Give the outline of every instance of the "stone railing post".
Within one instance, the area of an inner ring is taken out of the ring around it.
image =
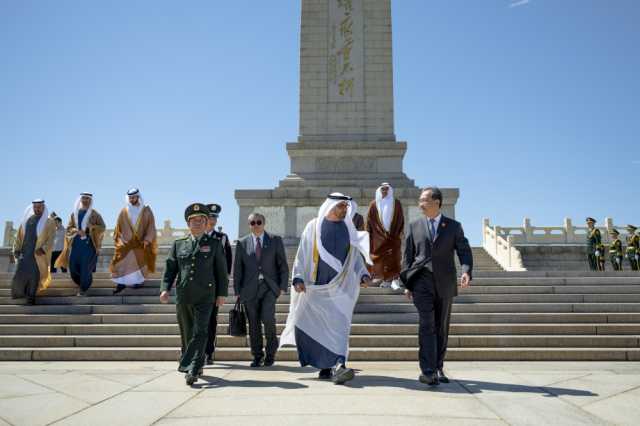
[[[486,229],[490,227],[490,222],[489,218],[483,218],[482,221],[482,245],[484,246],[486,242]]]
[[[3,247],[12,247],[13,243],[14,233],[15,231],[13,227],[13,222],[11,221],[6,221],[5,224],[3,242]]]
[[[572,220],[571,218],[564,218],[564,227],[565,239],[565,243],[573,243],[575,240],[575,228],[573,227]]]
[[[533,234],[533,230],[531,224],[531,220],[532,219],[525,217],[523,221],[523,234],[525,241],[523,242],[527,243],[531,241]]]
[[[509,269],[513,268],[512,267],[512,260],[513,252],[512,254],[513,248],[513,236],[509,235],[507,238],[507,246],[508,250],[507,251],[508,259],[507,261]]]
[[[611,241],[610,232],[615,228],[614,226],[613,219],[609,217],[605,217],[604,224],[604,225],[606,229],[605,235],[603,235],[603,242],[608,243]]]
[[[498,255],[499,251],[499,242],[500,234],[499,236],[500,228],[499,226],[495,226],[494,229],[494,248],[493,250],[496,255]]]

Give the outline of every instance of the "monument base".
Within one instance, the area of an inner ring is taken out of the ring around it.
[[[422,214],[418,206],[418,200],[421,190],[402,171],[402,160],[406,151],[406,142],[351,142],[347,144],[338,142],[300,142],[287,144],[287,150],[291,159],[292,174],[281,180],[277,188],[269,190],[235,190],[235,197],[239,206],[239,236],[246,235],[249,231],[247,219],[252,212],[259,212],[265,216],[268,230],[283,237],[287,245],[297,244],[299,237],[309,220],[316,216],[320,205],[325,201],[327,195],[332,192],[341,192],[350,196],[358,203],[358,212],[366,217],[368,206],[375,196],[375,192],[381,182],[388,182],[394,187],[394,196],[402,202],[407,225]],[[443,213],[451,218],[455,217],[455,205],[459,196],[459,188],[441,188],[443,192]]]

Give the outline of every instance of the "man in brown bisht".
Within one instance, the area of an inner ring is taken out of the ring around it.
[[[397,290],[401,288],[399,277],[401,266],[401,248],[404,229],[404,217],[401,202],[393,197],[393,189],[390,184],[385,182],[376,191],[376,198],[370,204],[367,216],[366,229],[370,236],[370,257],[374,264],[370,268],[374,279],[383,281],[380,286]]]
[[[51,255],[56,226],[54,220],[48,216],[44,200],[36,199],[26,209],[13,246],[13,254],[18,263],[15,274],[12,281],[11,296],[14,299],[26,297],[28,305],[34,305],[37,291],[48,287],[51,281],[50,266]]]
[[[110,265],[113,280],[117,285],[114,294],[118,294],[127,287],[137,288],[142,287],[148,273],[154,273],[157,254],[157,235],[154,216],[149,206],[145,205],[139,189],[133,188],[127,192],[126,206],[120,211],[114,232],[115,253]]]

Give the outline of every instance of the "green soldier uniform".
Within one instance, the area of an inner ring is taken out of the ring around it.
[[[604,271],[604,246],[602,243],[601,232],[594,226],[597,221],[589,216],[586,220],[589,227],[587,234],[587,253],[590,270],[595,271]]]
[[[619,237],[619,232],[614,229],[610,233],[612,239],[611,243],[609,247],[610,260],[615,271],[622,271],[622,263],[624,255],[622,243]]]
[[[228,296],[228,276],[224,251],[220,240],[203,233],[199,238],[191,234],[174,242],[168,257],[160,291],[170,291],[175,280],[176,284],[176,305],[177,317],[181,335],[183,351],[178,370],[185,373],[188,386],[193,384],[201,374],[205,359],[205,349],[208,333],[209,320],[217,297]],[[204,204],[196,203],[189,206],[184,213],[187,222],[195,216],[208,216],[208,209]]]
[[[628,230],[626,256],[629,262],[632,270],[635,271],[639,270],[640,244],[640,236],[635,234],[637,227],[628,224],[627,229]]]

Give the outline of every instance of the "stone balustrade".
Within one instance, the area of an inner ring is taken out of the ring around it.
[[[486,251],[507,271],[520,271],[525,270],[522,259],[522,251],[518,247],[534,246],[541,247],[564,246],[586,246],[587,226],[574,226],[570,218],[564,218],[564,226],[552,227],[546,227],[532,226],[530,218],[524,218],[522,227],[507,227],[491,225],[489,218],[484,218],[482,225],[482,244]],[[611,240],[609,232],[614,229],[619,230],[621,239],[625,239],[627,235],[625,226],[615,225],[612,218],[605,218],[602,225],[597,227],[601,232],[603,244],[608,244]]]
[[[170,246],[175,239],[180,238],[188,234],[188,228],[172,228],[170,220],[165,220],[162,227],[157,229],[158,245],[161,246]],[[12,221],[5,221],[3,247],[12,247],[17,231]],[[113,237],[114,229],[107,229],[104,237],[103,244],[104,247],[114,247],[114,242]]]

